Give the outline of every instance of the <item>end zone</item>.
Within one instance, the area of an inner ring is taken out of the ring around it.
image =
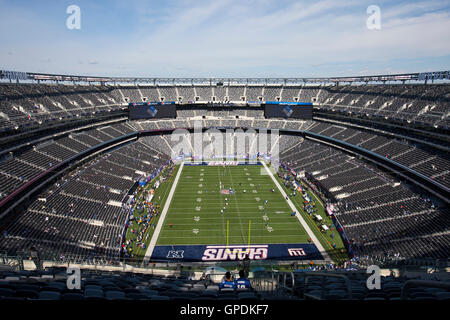
[[[299,261],[311,261],[324,260],[323,256],[314,244],[295,243],[289,244],[265,244],[239,245],[192,245],[156,246],[153,251],[151,258],[155,260],[166,260],[168,259],[176,261],[195,262],[218,262],[243,260],[248,253],[249,260],[268,260]]]

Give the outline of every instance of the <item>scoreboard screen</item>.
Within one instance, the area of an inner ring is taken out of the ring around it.
[[[274,103],[266,103],[265,105],[264,114],[266,118],[288,118],[297,119],[312,120],[312,112],[313,108],[312,103],[289,103],[278,102]]]
[[[173,103],[156,104],[154,103],[129,103],[129,120],[142,119],[169,118],[176,118],[176,105]]]

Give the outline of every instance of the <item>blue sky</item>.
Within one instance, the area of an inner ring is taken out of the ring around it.
[[[162,1],[126,0],[71,1],[61,0],[0,0],[0,69],[37,72],[110,76],[165,77],[308,77],[380,74],[450,70],[450,1],[336,0],[305,1],[301,0],[172,0]],[[68,30],[66,8],[71,5],[78,5],[81,11],[81,30]],[[380,30],[369,30],[365,24],[368,18],[367,9],[371,4],[380,7],[381,26]]]

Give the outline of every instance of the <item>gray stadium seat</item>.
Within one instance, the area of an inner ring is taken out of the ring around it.
[[[105,298],[108,300],[122,300],[126,299],[125,293],[121,291],[106,291],[105,294]]]
[[[47,285],[47,287],[50,287],[57,288],[61,290],[63,290],[67,288],[67,285],[66,284],[61,282],[56,281],[54,282],[49,282]]]
[[[202,297],[217,297],[217,292],[216,290],[212,290],[206,289],[208,290],[204,290],[201,294]]]
[[[169,300],[171,299],[167,296],[162,296],[157,295],[149,297],[152,299],[150,300]]]
[[[98,290],[103,291],[103,288],[101,286],[97,285],[86,284],[88,285],[85,286],[85,290]]]
[[[104,295],[102,290],[90,289],[85,289],[84,294],[85,297],[88,298],[103,298],[104,296]]]
[[[14,295],[16,297],[18,297],[30,299],[37,299],[39,295],[37,291],[27,290],[17,290]]]
[[[148,296],[142,293],[129,293],[131,294],[126,294],[126,297],[133,300],[148,300],[149,298]]]
[[[238,292],[238,296],[237,294],[239,300],[240,300],[247,299],[245,300],[249,299],[254,300],[259,298],[254,294],[256,293],[250,292],[240,292],[239,294]]]
[[[450,292],[438,292],[434,294],[438,300],[450,300]]]
[[[85,298],[83,294],[79,293],[65,293],[67,294],[63,294],[61,298],[63,299],[61,300],[85,300]]]
[[[14,295],[14,290],[7,288],[0,288],[0,297],[10,297]]]
[[[41,291],[39,294],[39,300],[60,300],[61,298],[61,294],[57,292],[47,291]]]

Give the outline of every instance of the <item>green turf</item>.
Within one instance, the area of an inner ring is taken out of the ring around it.
[[[309,237],[296,217],[290,216],[292,212],[287,203],[271,179],[268,175],[261,175],[261,166],[184,166],[156,245],[215,245],[238,244],[248,244],[249,238],[249,223],[250,225],[250,244],[291,243],[306,243]],[[220,181],[224,188],[231,188],[235,189],[235,194],[224,195],[220,193]],[[270,233],[264,219],[264,210],[266,210],[269,226],[273,229]],[[226,207],[224,214],[220,215],[220,208]],[[227,197],[229,206],[224,205]],[[264,206],[264,200],[268,200],[268,204]],[[271,192],[272,187],[276,192]],[[193,232],[198,229],[198,233]]]

